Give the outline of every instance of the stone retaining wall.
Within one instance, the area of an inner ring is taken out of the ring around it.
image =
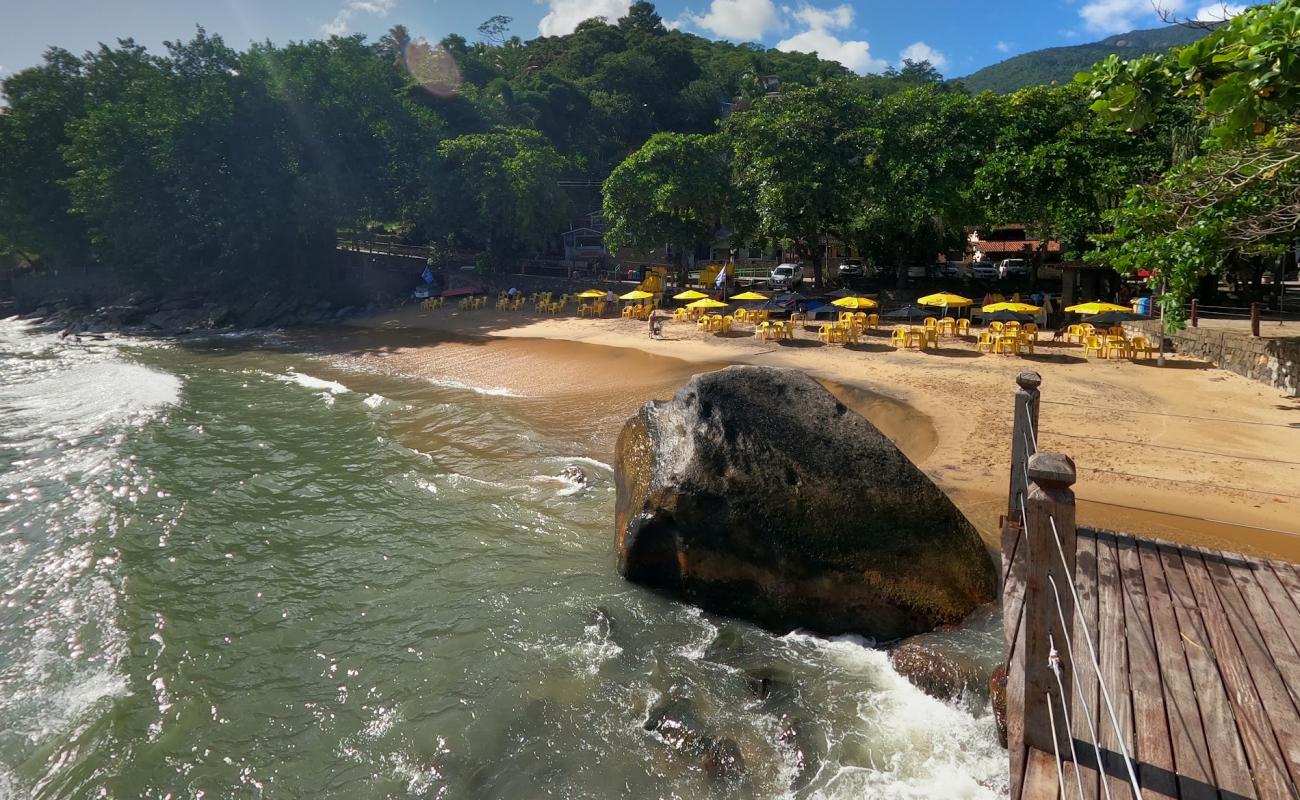
[[[1165,335],[1166,345],[1175,352],[1208,361],[1219,367],[1275,388],[1289,396],[1300,396],[1300,338],[1254,337],[1235,332],[1216,329],[1188,327],[1180,331]],[[1159,334],[1159,321],[1131,323],[1127,326],[1153,337]]]

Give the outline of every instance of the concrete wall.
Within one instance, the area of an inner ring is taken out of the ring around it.
[[[1257,381],[1274,388],[1289,396],[1300,396],[1300,338],[1253,337],[1235,332],[1216,329],[1189,327],[1166,336],[1166,342],[1175,352],[1209,361],[1218,367]],[[1131,323],[1127,327],[1138,329],[1151,336],[1159,335],[1159,321]]]

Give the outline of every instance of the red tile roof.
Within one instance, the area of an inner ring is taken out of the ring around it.
[[[976,242],[968,242],[967,247],[969,251],[979,250],[986,254],[993,253],[1019,253],[1038,249],[1040,240],[981,240]],[[1061,252],[1060,242],[1053,240],[1048,240],[1046,252],[1057,253]]]

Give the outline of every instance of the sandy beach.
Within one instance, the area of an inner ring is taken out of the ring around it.
[[[747,326],[725,336],[698,333],[693,324],[668,322],[661,341],[647,338],[646,323],[619,319],[537,318],[530,315],[406,308],[352,321],[370,341],[338,356],[359,365],[436,380],[454,380],[519,396],[556,415],[557,424],[587,424],[592,455],[607,461],[622,421],[645,400],[669,396],[691,374],[733,363],[799,368],[818,378],[884,431],[949,494],[993,546],[1007,490],[1012,398],[1016,373],[1029,369],[1043,378],[1039,447],[1070,454],[1078,468],[1079,519],[1082,523],[1190,543],[1300,561],[1300,401],[1200,361],[1172,356],[1162,369],[1152,362],[1087,361],[1078,345],[1040,343],[1037,354],[1021,357],[976,353],[973,340],[946,339],[938,351],[893,351],[885,329],[851,346],[823,346],[809,330],[793,342],[765,342],[752,337]]]

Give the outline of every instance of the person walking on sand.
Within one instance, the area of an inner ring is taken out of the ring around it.
[[[654,309],[650,314],[648,318],[649,322],[649,338],[654,339],[661,338],[663,325],[665,317],[659,314],[659,309]]]

